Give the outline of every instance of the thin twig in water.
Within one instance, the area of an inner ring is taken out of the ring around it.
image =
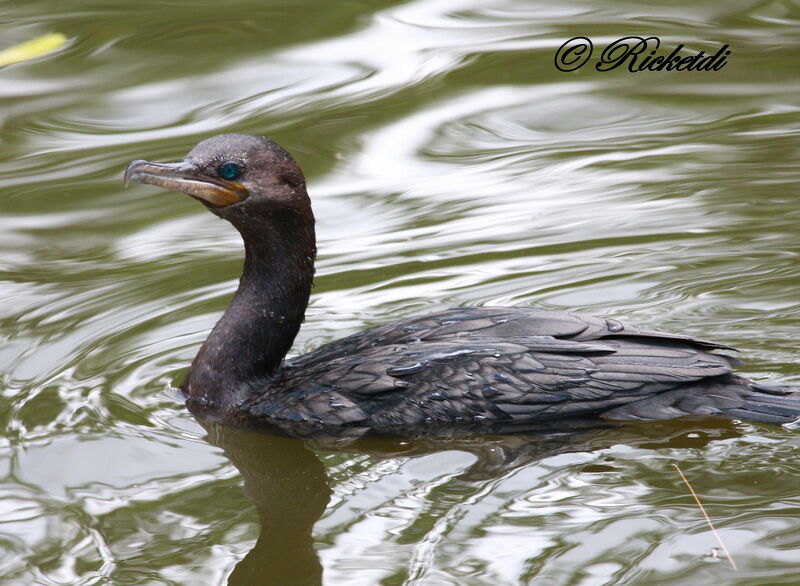
[[[724,543],[721,537],[716,530],[711,520],[703,506],[698,496],[685,476],[677,464],[673,463],[673,465],[676,469],[684,482],[688,488],[706,520],[708,525],[713,533],[729,561],[735,571],[739,571],[733,558]]]

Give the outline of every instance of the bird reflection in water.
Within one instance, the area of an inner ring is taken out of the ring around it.
[[[621,444],[648,450],[700,448],[714,440],[739,437],[735,423],[717,418],[696,418],[656,422],[638,422],[559,432],[548,430],[517,435],[426,438],[411,440],[376,438],[355,440],[329,437],[304,439],[234,427],[210,420],[200,421],[208,433],[207,441],[221,448],[241,474],[246,494],[256,506],[261,526],[259,537],[254,547],[237,565],[227,580],[229,585],[312,585],[323,584],[323,568],[316,550],[313,526],[324,514],[333,494],[323,460],[325,455],[334,451],[367,456],[375,462],[391,459],[405,459],[452,451],[469,452],[476,460],[466,468],[453,473],[457,480],[478,486],[488,481],[495,481],[523,467],[533,465],[543,459],[566,453],[593,452]],[[593,465],[585,471],[601,474],[620,473],[613,463],[606,465]]]

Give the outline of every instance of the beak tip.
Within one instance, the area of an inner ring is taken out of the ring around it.
[[[123,183],[124,189],[128,187],[137,168],[147,162],[142,160],[135,160],[129,164],[124,173],[123,179]]]

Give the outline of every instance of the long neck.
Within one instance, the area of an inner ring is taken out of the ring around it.
[[[244,270],[238,288],[230,305],[216,325],[196,356],[183,387],[189,403],[208,411],[229,411],[247,397],[254,381],[263,385],[275,373],[290,348],[303,320],[312,285],[315,251],[314,220],[309,207],[303,214],[285,212],[270,216],[267,224],[251,226],[249,221],[237,227],[242,235],[245,246]]]

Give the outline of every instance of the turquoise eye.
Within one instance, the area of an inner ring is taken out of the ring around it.
[[[241,169],[237,164],[233,163],[224,163],[218,167],[217,172],[220,177],[227,180],[233,180],[237,178],[241,173]]]

